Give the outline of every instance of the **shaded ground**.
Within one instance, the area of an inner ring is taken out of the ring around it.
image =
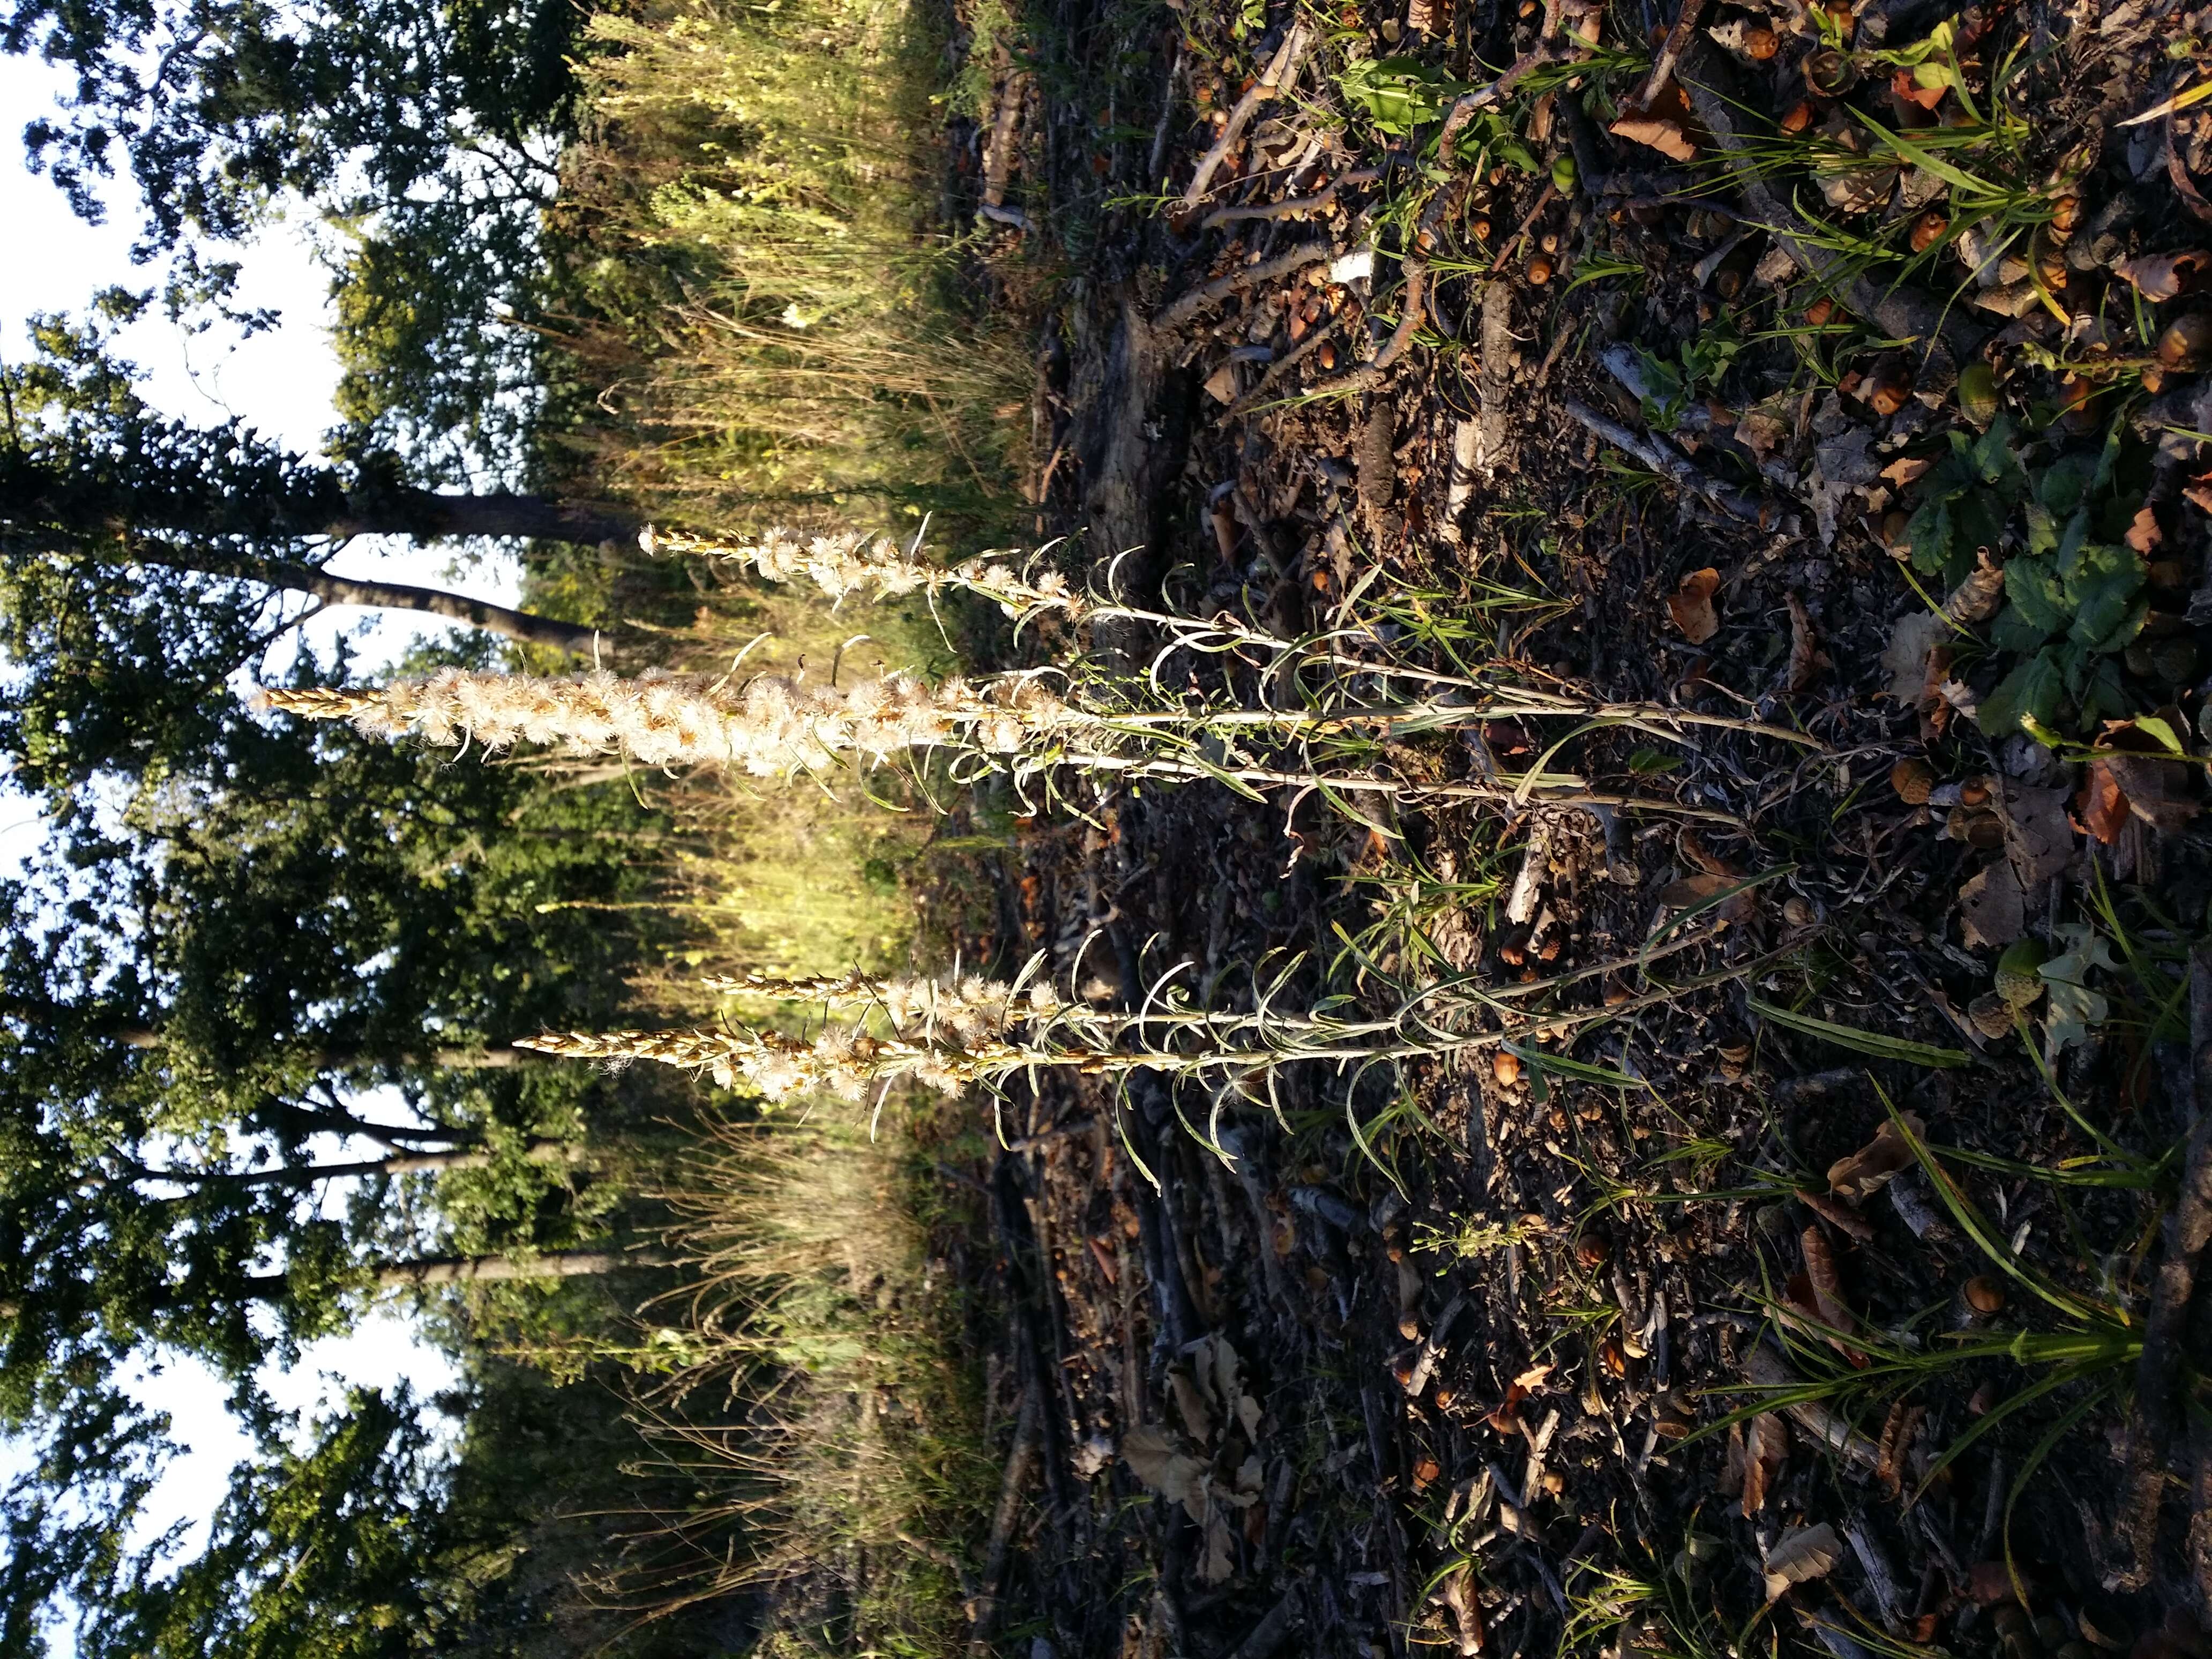
[[[1378,1006],[1456,974],[1550,1012],[1617,1004],[1620,1018],[1571,1046],[1472,1054],[1392,1084],[1293,1067],[1276,1117],[1139,1081],[1122,1106],[1073,1080],[1012,1104],[989,1182],[1017,1291],[994,1389],[1020,1443],[997,1639],[1087,1655],[1762,1650],[2198,1653],[2205,1578],[2187,1552],[2195,1334],[2173,1325],[2138,1358],[2154,1271],[2189,1254],[2160,1235],[2192,1122],[2186,958],[2212,890],[2194,802],[2205,513],[2197,504],[2196,266],[2199,131],[2189,112],[2119,126],[2196,81],[2196,14],[2143,5],[2014,8],[1942,10],[1693,9],[1671,40],[1658,15],[1426,7],[1343,14],[1189,210],[1170,202],[1297,20],[1064,9],[1026,22],[1035,48],[969,158],[1015,273],[1060,276],[1040,352],[1039,526],[1085,532],[1095,565],[1141,546],[1124,580],[1295,632],[1360,590],[1455,623],[1431,637],[1527,686],[1785,726],[1806,742],[1723,726],[1545,728],[1502,721],[1389,754],[1401,776],[1474,781],[1540,764],[1646,807],[1476,805],[1354,821],[1205,789],[1093,798],[1091,820],[1036,828],[1008,860],[986,945],[1133,1001],[1171,968],[1216,1000],[1247,996],[1281,952]],[[1490,65],[1520,70],[1436,155],[1437,121]],[[1681,67],[1644,106],[1653,46]]]

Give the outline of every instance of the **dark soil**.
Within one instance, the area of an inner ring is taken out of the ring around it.
[[[2202,1653],[2206,1576],[2188,1535],[2201,1466],[2185,1431],[2206,1333],[2191,1326],[2152,1357],[2179,1367],[2164,1417],[2132,1357],[2065,1374],[2043,1358],[1954,1359],[1753,1428],[1787,1451],[1744,1492],[1748,1382],[1855,1374],[1814,1325],[1854,1320],[1883,1350],[1942,1358],[1960,1338],[2082,1328],[2034,1284],[2142,1325],[2155,1271],[2189,1243],[2160,1237],[2193,1122],[2186,959],[2212,889],[2195,766],[2175,762],[2101,809],[2101,722],[2160,710],[2195,750],[2208,516],[2198,504],[2195,356],[2141,374],[2148,342],[2202,301],[2140,300],[2118,264],[2212,243],[2191,179],[2212,118],[2117,125],[2192,83],[2212,16],[2148,3],[2008,6],[1959,15],[1968,97],[2021,52],[2007,163],[2074,228],[2022,240],[2048,293],[1995,307],[1958,258],[1861,271],[1819,246],[1800,210],[1908,253],[1911,222],[1950,198],[1893,173],[1854,216],[1801,167],[1729,177],[1716,159],[1805,103],[1918,123],[1869,52],[1921,40],[1953,9],[1904,3],[1837,18],[1858,78],[1841,100],[1809,98],[1821,36],[1802,9],[1706,8],[1680,60],[1688,102],[1654,100],[1695,152],[1687,164],[1608,131],[1645,72],[1632,64],[1497,105],[1532,159],[1432,175],[1434,125],[1381,135],[1340,90],[1347,60],[1401,52],[1464,86],[1543,50],[1552,15],[1528,7],[1345,11],[1287,101],[1264,104],[1203,208],[1260,208],[1374,167],[1318,216],[1213,222],[1135,196],[1176,191],[1292,18],[1099,11],[1073,0],[1031,17],[1007,199],[1025,216],[991,258],[1042,289],[1036,514],[1132,586],[1294,630],[1324,615],[1372,569],[1481,636],[1468,648],[1534,686],[1786,726],[1815,746],[1709,726],[1675,744],[1618,726],[1581,733],[1544,764],[1677,810],[1424,808],[1371,825],[1205,788],[1087,797],[1090,821],[1039,822],[1006,861],[988,946],[1133,1001],[1170,968],[1222,1000],[1301,952],[1296,987],[1351,983],[1361,940],[1370,994],[1458,972],[1498,987],[1611,963],[1543,1006],[1638,1005],[1571,1051],[1632,1081],[1609,1087],[1482,1054],[1395,1079],[1289,1069],[1279,1115],[1140,1080],[1125,1094],[1063,1079],[1005,1107],[1010,1147],[988,1171],[1014,1303],[995,1376],[1003,1420],[1041,1398],[1040,1475],[1018,1521],[993,1637],[1002,1652],[1095,1656],[1761,1650]],[[2022,734],[1993,742],[1971,714],[2016,662],[1968,603],[1946,659],[1895,696],[1897,622],[1926,611],[1899,554],[1926,470],[1988,425],[1956,383],[1985,362],[2031,480],[2121,430],[2147,621],[2109,668],[2124,708],[2068,702],[2064,757]],[[1999,946],[2018,935],[2064,955],[2084,922],[2112,944],[2085,1040],[2056,1047],[2037,1003],[2018,1036],[1986,1030]],[[1422,779],[1523,770],[1565,728],[1498,724],[1392,757]],[[1829,1180],[1896,1107],[1917,1121],[1966,1218],[1917,1168],[1862,1197]],[[1194,306],[1177,300],[1311,243],[1334,258],[1373,246],[1375,276],[1332,283],[1327,260]],[[1762,1572],[1823,1524],[1838,1542],[1829,1566],[1771,1601]],[[1394,354],[1407,256],[1429,257],[1425,324]],[[1619,6],[1597,38],[1638,54],[1674,19]],[[1674,406],[1623,386],[1654,362],[1703,368]],[[1946,1051],[1944,1066],[1808,1028],[1808,1019]],[[1148,1445],[1190,1460],[1164,1482]],[[2058,314],[2142,331],[2108,339]]]

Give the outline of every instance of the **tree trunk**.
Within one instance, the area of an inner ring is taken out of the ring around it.
[[[371,473],[349,487],[343,475],[327,467],[287,467],[225,476],[216,470],[139,470],[120,457],[93,453],[64,465],[19,453],[0,458],[0,520],[27,531],[43,526],[74,537],[132,532],[255,541],[391,534],[422,540],[477,538],[554,540],[589,544],[633,540],[643,523],[634,509],[619,503],[495,492],[483,495],[451,494],[419,489]]]
[[[521,1281],[553,1278],[592,1277],[633,1268],[669,1267],[671,1259],[665,1251],[651,1246],[626,1250],[595,1249],[544,1251],[522,1261],[501,1255],[437,1257],[374,1264],[374,1281],[380,1290],[423,1288],[462,1283]],[[245,1294],[261,1300],[275,1300],[287,1294],[288,1280],[283,1273],[252,1276],[244,1282]]]
[[[381,1056],[362,1048],[329,1048],[304,1051],[319,1070],[344,1071],[365,1069],[386,1064],[449,1070],[504,1070],[544,1063],[544,1055],[508,1046],[481,1048],[441,1048],[420,1053]],[[115,1037],[128,1047],[149,1050],[162,1044],[161,1033],[152,1028],[128,1025],[116,1028]]]
[[[362,534],[403,534],[417,540],[477,538],[548,540],[586,544],[634,542],[642,525],[638,514],[621,504],[496,492],[487,495],[445,494],[394,484],[347,493],[344,512],[330,519],[318,532],[339,538]]]
[[[433,588],[337,575],[304,561],[246,555],[228,556],[198,552],[168,544],[134,543],[130,556],[135,562],[257,582],[273,588],[310,594],[327,603],[419,611],[464,623],[522,642],[602,658],[613,654],[613,645],[599,629]]]
[[[387,1176],[488,1167],[495,1161],[495,1154],[479,1147],[436,1152],[400,1152],[386,1158],[337,1164],[281,1167],[264,1170],[206,1171],[141,1169],[130,1178],[197,1187],[223,1186],[243,1188],[276,1185],[304,1185],[328,1178]],[[581,1163],[592,1156],[587,1149],[573,1142],[544,1139],[532,1141],[526,1149],[525,1158],[534,1163]]]
[[[544,1252],[523,1261],[499,1255],[423,1259],[382,1265],[376,1272],[379,1288],[424,1287],[467,1282],[492,1282],[602,1275],[627,1268],[668,1267],[671,1259],[660,1249],[647,1248],[628,1251],[580,1250]]]

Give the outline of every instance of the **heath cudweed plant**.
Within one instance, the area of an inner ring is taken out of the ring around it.
[[[975,684],[957,678],[936,686],[896,672],[846,689],[790,677],[763,673],[743,681],[652,672],[630,679],[597,671],[572,679],[449,670],[366,690],[269,690],[260,695],[266,706],[315,719],[349,720],[365,733],[391,738],[413,733],[440,745],[476,744],[495,753],[526,741],[574,757],[621,755],[649,767],[717,766],[769,777],[823,769],[849,756],[879,761],[919,747],[958,747],[994,754],[1013,752],[1070,722],[1073,714],[1034,676],[1006,676]]]
[[[1318,789],[1332,798],[1379,794],[1405,799],[1484,799],[1646,810],[1735,824],[1731,815],[1668,799],[1594,793],[1572,774],[1540,772],[1476,782],[1413,782],[1392,774],[1384,745],[1405,734],[1511,714],[1567,713],[1558,708],[1425,702],[1365,708],[1250,708],[1157,695],[1147,681],[1093,672],[1060,695],[1036,671],[933,685],[897,672],[844,689],[793,677],[763,673],[743,681],[655,672],[627,679],[601,671],[564,679],[448,669],[425,679],[397,681],[380,688],[273,690],[259,694],[264,705],[313,719],[347,720],[371,735],[417,734],[437,744],[477,744],[495,753],[527,741],[577,757],[619,755],[649,767],[723,767],[768,777],[824,771],[848,757],[876,763],[929,749],[951,753],[957,782],[991,769],[1046,786],[1059,769],[1169,781],[1212,779],[1253,794],[1271,788]]]
[[[1698,988],[1755,973],[1777,957],[1764,957],[1662,988],[1615,1006],[1566,1006],[1564,994],[1634,965],[1629,959],[1512,988],[1484,988],[1472,975],[1441,984],[1378,986],[1385,1006],[1373,1008],[1351,995],[1295,989],[1304,958],[1280,957],[1265,970],[1248,1010],[1197,1007],[1169,973],[1129,1012],[1064,996],[1042,976],[1040,958],[1011,982],[965,975],[950,981],[854,974],[835,979],[708,981],[710,988],[787,1003],[813,1003],[830,1016],[811,1039],[746,1024],[683,1031],[546,1032],[516,1046],[557,1056],[606,1061],[650,1060],[708,1073],[726,1087],[746,1082],[775,1102],[820,1089],[854,1101],[902,1081],[951,1094],[979,1084],[989,1088],[1042,1067],[1067,1067],[1094,1077],[1148,1071],[1212,1083],[1218,1093],[1272,1102],[1274,1076],[1287,1063],[1312,1062],[1355,1070],[1512,1044],[1530,1067],[1633,1086],[1633,1079],[1540,1053],[1532,1044],[1559,1041]]]

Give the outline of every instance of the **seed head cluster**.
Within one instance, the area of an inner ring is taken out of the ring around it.
[[[1067,723],[1075,713],[1033,677],[1010,677],[975,684],[956,678],[936,686],[897,672],[843,689],[791,677],[763,673],[743,682],[652,671],[630,679],[599,671],[572,679],[450,670],[358,692],[324,689],[265,691],[264,704],[316,719],[346,719],[368,735],[394,737],[411,732],[441,746],[473,743],[494,753],[526,741],[578,757],[623,755],[647,766],[712,765],[774,777],[828,768],[842,756],[880,760],[914,748],[960,744],[1001,754],[1018,752],[1033,736]]]
[[[647,553],[672,552],[727,561],[766,580],[781,584],[804,576],[834,602],[858,595],[878,601],[954,586],[995,600],[1012,616],[1052,609],[1079,617],[1086,606],[1082,595],[1056,570],[1026,574],[1003,562],[981,555],[949,568],[925,562],[902,550],[890,538],[851,531],[811,535],[781,529],[769,531],[755,541],[720,543],[649,528],[640,534],[641,544]]]
[[[881,1036],[848,1024],[829,1024],[810,1041],[774,1030],[746,1028],[662,1032],[550,1033],[521,1042],[519,1047],[564,1057],[611,1060],[645,1060],[708,1073],[725,1088],[744,1080],[774,1102],[822,1089],[857,1102],[876,1085],[907,1079],[948,1095],[1026,1062],[1030,1051],[1009,1038],[1018,1028],[1054,1014],[1062,1005],[1048,984],[1018,987],[972,975],[946,982],[909,976],[879,978],[855,974],[839,978],[713,980],[709,988],[878,1013],[890,1030]]]

